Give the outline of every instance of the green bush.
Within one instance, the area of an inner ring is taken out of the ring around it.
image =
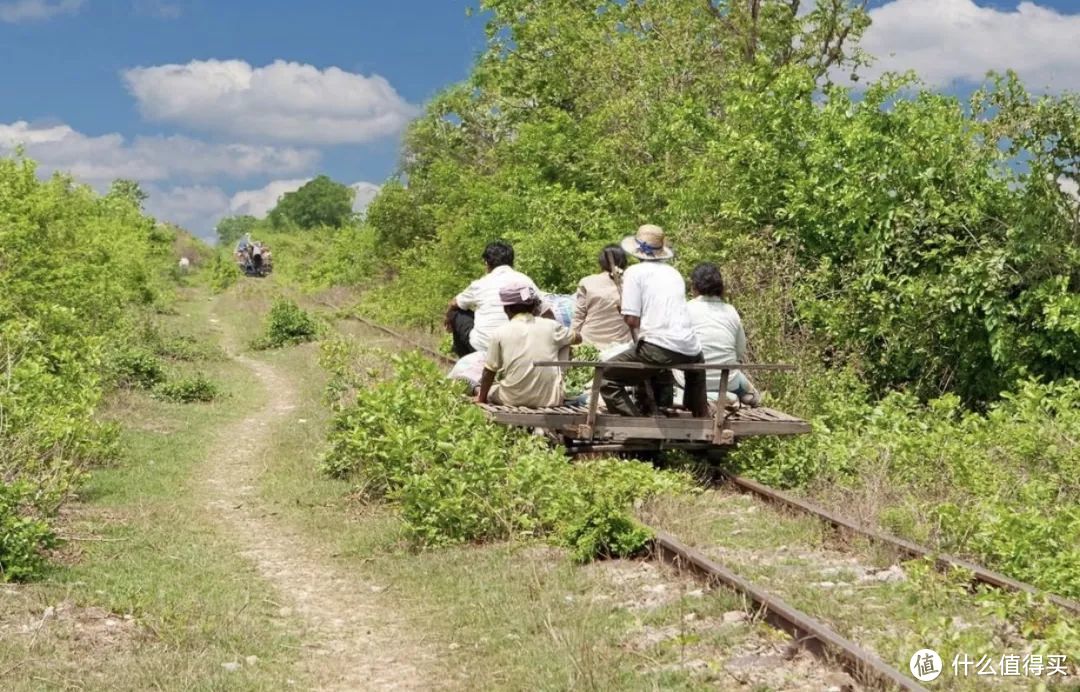
[[[209,284],[212,290],[219,292],[224,291],[237,282],[242,277],[242,272],[233,258],[230,249],[221,249],[213,258],[209,265]]]
[[[110,365],[116,386],[146,389],[150,389],[164,381],[166,377],[165,365],[156,354],[140,347],[127,346],[114,353]]]
[[[217,384],[201,374],[190,376],[174,378],[160,384],[154,388],[154,394],[162,399],[178,403],[209,402],[221,397],[221,391]]]
[[[29,578],[40,571],[40,550],[51,543],[50,521],[78,485],[87,467],[108,462],[117,456],[117,429],[100,423],[95,416],[107,388],[119,380],[132,386],[148,386],[162,375],[153,353],[133,343],[131,326],[140,316],[160,307],[173,286],[168,275],[175,261],[171,248],[177,234],[141,214],[136,195],[110,193],[104,197],[60,174],[40,181],[34,163],[19,157],[0,159],[0,484],[0,539],[4,578]]]
[[[874,404],[859,396],[844,395],[841,387],[834,385],[827,400],[818,404],[813,434],[784,442],[768,440],[743,445],[729,457],[735,468],[766,482],[781,485],[799,484],[814,478],[820,484],[859,493],[883,486],[883,522],[892,530],[921,542],[929,542],[944,550],[973,556],[988,566],[1057,593],[1080,598],[1080,444],[1080,380],[1064,380],[1053,385],[1026,381],[983,414],[966,411],[954,394],[922,404],[911,394],[892,393]]]
[[[263,335],[253,343],[254,347],[260,349],[278,348],[289,345],[293,345],[310,341],[316,339],[319,333],[319,324],[315,317],[298,306],[295,302],[285,299],[276,299],[272,306],[267,319]]]
[[[321,464],[326,474],[355,481],[368,497],[384,497],[398,504],[412,540],[427,546],[518,537],[541,537],[569,546],[577,559],[629,555],[641,550],[651,535],[630,515],[629,508],[635,502],[655,494],[686,489],[691,482],[683,475],[660,471],[635,462],[599,461],[573,466],[541,438],[489,422],[435,366],[419,353],[392,356],[395,373],[388,379],[358,390],[354,404],[339,409],[332,423],[329,448]]]
[[[0,481],[0,582],[23,581],[38,576],[45,563],[43,551],[54,546],[56,541],[55,536],[45,521],[34,516],[34,488],[27,483],[6,484]]]

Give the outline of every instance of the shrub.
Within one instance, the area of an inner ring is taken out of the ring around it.
[[[9,484],[0,482],[0,582],[22,581],[38,576],[45,563],[42,551],[55,545],[55,536],[45,521],[34,516],[33,502],[34,488],[27,482]]]
[[[399,506],[411,538],[421,545],[438,545],[526,536],[546,538],[570,547],[577,560],[602,556],[627,556],[640,550],[651,536],[628,511],[632,503],[652,495],[690,487],[688,478],[635,463],[605,460],[572,467],[560,452],[550,449],[542,438],[489,422],[434,365],[416,352],[392,356],[395,374],[388,379],[357,391],[355,403],[339,410],[332,423],[329,449],[321,463],[327,474],[356,481],[367,496],[388,498]]]
[[[224,248],[215,255],[209,266],[209,286],[216,292],[222,292],[237,282],[241,276],[241,271],[232,257]]]
[[[983,414],[966,411],[956,395],[948,395],[923,404],[910,394],[892,393],[875,404],[833,388],[833,399],[821,403],[813,434],[783,443],[769,441],[744,445],[730,457],[736,468],[768,483],[801,483],[810,479],[851,493],[881,495],[874,485],[884,486],[882,521],[892,530],[948,551],[972,555],[985,564],[1036,585],[1074,598],[1080,596],[1080,448],[1080,381],[1065,380],[1055,384],[1024,382]]]
[[[38,572],[41,552],[52,541],[48,524],[77,486],[88,465],[106,463],[117,456],[116,427],[101,425],[95,415],[107,387],[121,378],[133,386],[146,386],[160,378],[160,368],[148,348],[132,346],[130,324],[148,309],[159,308],[168,292],[174,234],[143,215],[131,195],[111,194],[104,197],[60,174],[40,181],[34,163],[19,157],[0,159],[0,484],[0,559],[5,579],[29,578]]]
[[[193,376],[176,378],[160,384],[154,388],[155,395],[162,399],[178,403],[209,402],[214,400],[221,396],[221,390],[217,385],[202,374],[197,374]]]
[[[127,346],[113,354],[110,366],[117,386],[134,388],[149,389],[163,382],[166,377],[165,368],[160,358],[153,353],[141,347]]]
[[[272,306],[268,316],[263,336],[256,340],[253,344],[254,348],[262,349],[277,348],[306,342],[314,340],[319,332],[319,324],[315,317],[301,308],[294,301],[283,299],[277,299]]]

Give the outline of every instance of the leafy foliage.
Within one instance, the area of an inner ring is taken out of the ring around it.
[[[156,354],[145,348],[134,346],[126,346],[113,354],[110,363],[111,374],[116,384],[123,387],[149,389],[164,381],[166,377],[166,372],[164,363]]]
[[[178,403],[209,402],[218,398],[221,394],[220,388],[211,380],[200,374],[173,378],[161,383],[154,388],[154,394],[163,399]]]
[[[55,545],[55,536],[46,522],[35,516],[33,487],[27,482],[19,482],[12,484],[0,484],[0,582],[20,581],[36,576],[45,565],[41,550]]]
[[[267,318],[266,325],[263,336],[256,340],[254,347],[261,349],[278,348],[289,345],[293,345],[313,340],[319,335],[319,324],[315,317],[301,308],[293,301],[285,299],[275,299]]]
[[[1066,380],[1050,385],[1026,382],[983,415],[965,411],[956,395],[947,395],[923,405],[909,394],[892,393],[876,403],[845,398],[832,399],[825,412],[813,417],[814,434],[781,444],[771,440],[741,448],[733,458],[739,469],[771,484],[789,485],[815,478],[820,484],[846,488],[849,496],[862,496],[878,486],[888,488],[889,505],[881,511],[880,522],[893,531],[951,552],[976,556],[982,563],[1057,593],[1080,597],[1080,446],[1080,381]]]
[[[241,276],[241,271],[233,258],[230,250],[221,249],[214,256],[209,268],[209,282],[211,289],[217,292],[222,292],[237,282]]]
[[[0,521],[4,580],[30,578],[40,569],[39,550],[52,542],[47,522],[76,486],[86,466],[112,458],[116,451],[116,430],[95,420],[94,414],[112,374],[139,384],[149,384],[161,375],[153,355],[127,351],[135,315],[161,303],[165,295],[175,233],[141,214],[137,189],[119,184],[104,198],[60,175],[44,183],[37,178],[34,163],[20,158],[0,158],[0,405]]]
[[[258,220],[254,217],[249,215],[241,215],[232,217],[225,217],[218,221],[216,229],[218,244],[221,248],[230,250],[245,234],[254,232],[258,224]]]
[[[305,230],[323,227],[338,228],[349,224],[354,216],[352,205],[355,194],[354,190],[346,185],[335,182],[323,174],[301,186],[297,191],[285,193],[268,215],[269,223],[276,228],[293,228]]]
[[[631,555],[641,550],[651,535],[626,512],[632,503],[656,493],[687,489],[689,479],[639,464],[607,460],[574,466],[539,438],[493,424],[454,387],[449,385],[440,371],[420,354],[408,353],[392,356],[394,375],[371,386],[356,389],[340,386],[351,379],[349,350],[332,341],[325,349],[323,363],[332,369],[335,392],[355,392],[355,402],[339,406],[330,433],[330,448],[323,460],[323,469],[332,476],[355,480],[369,497],[387,497],[399,505],[411,537],[423,546],[527,536],[548,538],[569,546],[577,559]]]

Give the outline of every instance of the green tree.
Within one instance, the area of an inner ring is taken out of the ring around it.
[[[150,196],[143,190],[138,182],[130,179],[116,179],[111,183],[109,193],[106,195],[110,198],[127,200],[137,208],[142,210],[143,204]]]
[[[324,175],[320,175],[295,191],[284,194],[270,213],[268,218],[272,226],[278,228],[294,227],[305,230],[321,227],[342,227],[351,224],[355,218],[352,207],[355,191],[346,185],[334,181]]]
[[[861,369],[876,395],[897,387],[911,388],[925,399],[953,390],[969,405],[983,406],[1026,375],[1055,379],[1080,374],[1080,239],[1077,207],[1057,183],[1080,175],[1080,97],[1032,97],[1013,79],[999,79],[967,104],[947,95],[920,91],[917,80],[889,75],[857,92],[830,84],[830,75],[864,64],[856,40],[868,24],[863,2],[822,2],[803,15],[796,0],[664,2],[492,0],[486,3],[489,40],[468,81],[435,97],[406,133],[402,172],[409,186],[387,186],[367,220],[385,246],[410,245],[390,259],[396,282],[368,300],[385,300],[401,318],[424,322],[476,271],[476,259],[486,241],[502,236],[515,244],[520,268],[549,290],[569,291],[592,266],[595,250],[649,219],[668,228],[685,269],[703,258],[723,263],[762,358],[847,361]]]
[[[217,223],[216,230],[219,246],[229,248],[247,233],[253,232],[259,222],[255,217],[248,215],[239,215],[241,216],[225,217]]]

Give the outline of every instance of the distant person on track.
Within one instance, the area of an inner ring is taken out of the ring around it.
[[[535,366],[534,362],[557,360],[561,349],[581,340],[574,332],[554,320],[537,317],[542,303],[539,293],[526,277],[505,283],[498,291],[498,299],[507,321],[495,329],[488,339],[486,359],[476,402],[525,407],[544,407],[561,405],[565,399],[562,370],[556,366]]]
[[[453,336],[453,352],[460,357],[479,351],[487,350],[490,339],[495,330],[507,323],[508,319],[499,297],[499,292],[504,286],[523,284],[529,286],[539,297],[539,290],[529,277],[513,269],[514,259],[514,249],[507,242],[497,241],[488,244],[482,255],[486,270],[486,275],[474,281],[450,302],[445,317],[444,326]]]
[[[746,355],[747,345],[745,332],[738,311],[723,299],[725,290],[721,272],[715,264],[706,262],[697,265],[691,273],[691,292],[694,297],[687,305],[694,330],[701,342],[706,363],[711,364],[743,363]],[[726,390],[735,396],[743,405],[756,406],[761,403],[761,394],[745,374],[737,370],[731,370]],[[718,397],[721,371],[707,371],[706,380],[708,398],[712,400]]]
[[[611,362],[639,363],[666,366],[704,362],[700,341],[693,329],[686,301],[686,286],[683,277],[669,262],[674,256],[661,227],[647,224],[640,227],[635,235],[626,237],[620,244],[627,253],[640,261],[626,270],[623,276],[621,312],[629,329],[637,335],[635,347],[611,358]],[[655,415],[659,409],[673,405],[674,378],[670,370],[660,372],[631,369],[612,368],[605,371],[600,391],[609,411],[627,416]],[[708,412],[704,372],[687,370],[683,404],[696,416],[705,416]],[[645,382],[651,380],[655,403],[646,395]],[[638,392],[637,403],[627,393],[627,386],[635,386]]]
[[[621,276],[627,266],[627,254],[619,245],[607,245],[599,255],[600,272],[581,279],[578,285],[571,328],[581,335],[582,342],[596,347],[601,352],[630,345],[633,340],[630,329],[621,313],[621,290],[617,278],[621,284]]]

